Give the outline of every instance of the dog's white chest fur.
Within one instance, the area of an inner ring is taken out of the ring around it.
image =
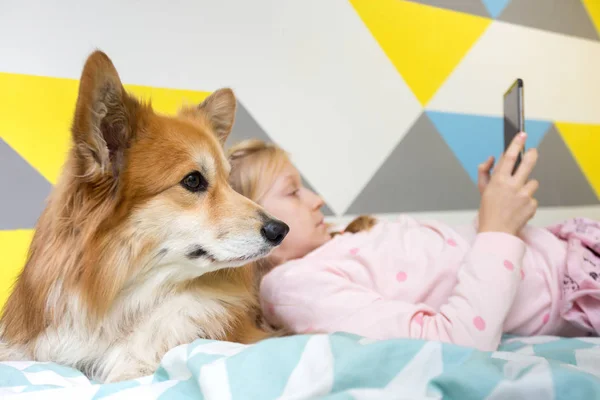
[[[120,302],[97,329],[89,331],[81,321],[76,321],[82,314],[75,299],[69,306],[70,310],[58,326],[49,328],[37,339],[34,359],[52,361],[76,366],[94,379],[105,381],[119,380],[152,374],[158,366],[161,357],[170,349],[181,344],[188,343],[200,337],[221,338],[225,336],[225,330],[228,322],[228,315],[224,306],[217,300],[200,294],[194,296],[188,292],[165,297],[150,309],[144,302],[150,300],[137,290],[136,294],[143,296],[136,299],[130,297],[125,301]]]

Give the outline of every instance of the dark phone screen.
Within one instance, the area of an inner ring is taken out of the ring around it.
[[[524,130],[523,99],[523,85],[521,80],[516,80],[504,96],[504,148],[505,152],[515,136],[520,132]],[[522,151],[517,160],[515,166],[515,170],[517,169],[521,161],[522,155]]]

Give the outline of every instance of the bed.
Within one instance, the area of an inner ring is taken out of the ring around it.
[[[219,341],[199,340],[172,349],[166,354],[154,375],[124,382],[103,385],[92,382],[76,370],[50,363],[18,362],[0,363],[0,399],[183,399],[191,398],[224,400],[233,399],[404,399],[595,399],[600,398],[600,338],[563,338],[548,336],[525,338],[505,336],[497,352],[484,352],[439,342],[405,339],[376,341],[342,333],[327,335],[302,335],[267,340],[251,346]]]

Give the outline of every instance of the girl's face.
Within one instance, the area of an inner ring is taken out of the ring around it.
[[[300,258],[327,242],[331,238],[324,220],[324,217],[320,210],[324,203],[320,197],[302,185],[299,172],[291,163],[287,163],[280,174],[275,180],[273,184],[261,199],[260,204],[270,213],[287,224],[291,230],[280,245],[273,251],[270,257],[277,265],[289,260]]]

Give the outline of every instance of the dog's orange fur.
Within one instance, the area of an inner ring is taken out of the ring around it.
[[[222,146],[233,125],[235,99],[229,89],[217,91],[198,107],[185,109],[173,118],[154,113],[150,104],[143,104],[126,93],[111,60],[98,50],[89,57],[83,70],[72,128],[72,146],[61,176],[36,227],[26,265],[6,303],[0,325],[0,359],[25,359],[57,362],[79,368],[98,380],[118,380],[152,372],[165,351],[177,344],[200,337],[250,343],[273,335],[255,326],[258,307],[253,291],[254,278],[250,267],[231,268],[248,263],[254,252],[266,254],[259,232],[267,216],[259,206],[234,192],[227,183],[229,168]],[[191,260],[180,254],[189,243],[193,245],[196,235],[207,239],[214,254],[211,259]],[[184,175],[199,170],[209,183],[208,191],[200,194],[187,191],[180,183]],[[141,332],[152,320],[170,312],[161,306],[174,303],[173,318],[162,322],[173,327],[156,326],[159,332]],[[142,356],[139,349],[147,340],[151,356]],[[160,264],[167,256],[171,262]]]

